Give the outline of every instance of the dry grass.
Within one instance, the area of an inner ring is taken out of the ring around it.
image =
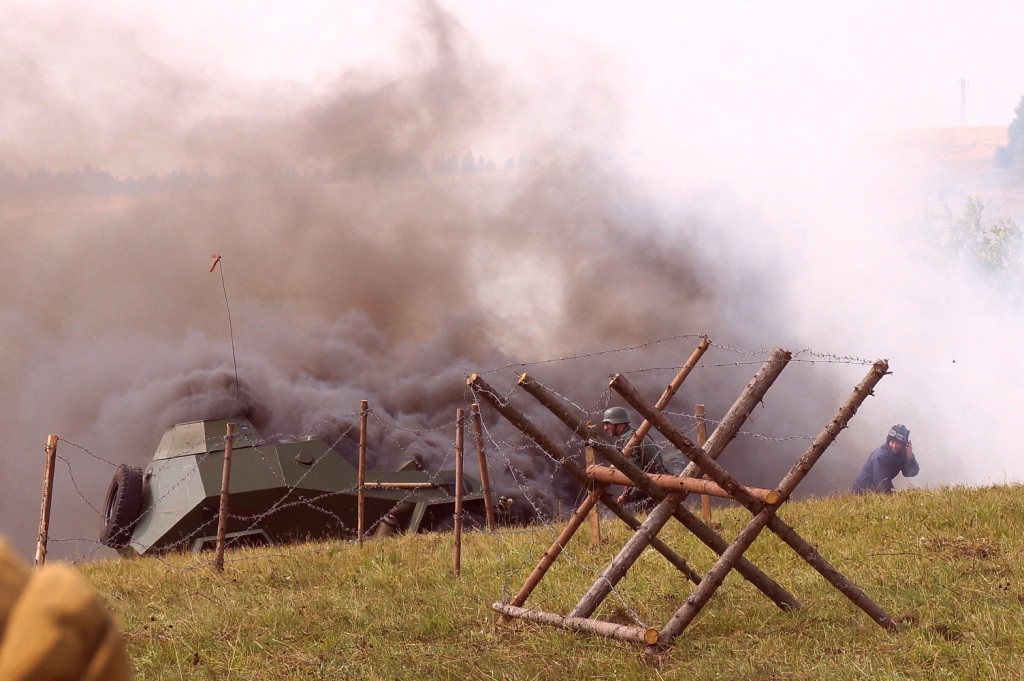
[[[453,578],[451,537],[443,534],[400,537],[364,545],[323,543],[231,553],[224,574],[213,573],[205,555],[103,562],[82,567],[122,621],[139,679],[482,679],[615,678],[854,679],[865,678],[952,679],[1016,679],[1024,668],[1024,590],[1019,569],[1024,531],[1024,487],[996,487],[905,492],[891,497],[840,496],[788,504],[779,514],[899,622],[899,633],[887,633],[830,586],[786,546],[766,531],[746,554],[803,602],[800,611],[782,612],[739,576],[732,574],[674,646],[656,660],[645,659],[640,646],[518,621],[502,624],[489,605],[517,590],[560,528],[544,527],[465,535],[461,577]],[[658,555],[648,550],[597,613],[603,619],[661,626],[677,610],[692,587]],[[567,613],[629,536],[620,522],[604,522],[608,542],[591,551],[585,531],[574,540],[527,604],[553,612]],[[714,557],[674,522],[662,534],[703,573]],[[735,507],[715,511],[724,536],[732,537],[749,517]]]
[[[981,161],[990,166],[997,147],[1006,145],[1008,140],[1007,126],[991,126],[989,127],[961,127],[916,129],[877,133],[870,136],[870,141],[879,151],[891,154],[908,155],[920,160],[943,161]]]

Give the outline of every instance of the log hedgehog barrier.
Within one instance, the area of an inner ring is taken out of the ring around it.
[[[799,600],[743,556],[764,528],[768,528],[852,602],[886,630],[896,631],[895,621],[854,584],[847,579],[810,544],[776,514],[856,412],[888,370],[886,361],[878,360],[825,427],[773,491],[745,486],[716,461],[792,358],[789,351],[776,348],[741,393],[702,448],[695,445],[662,412],[711,343],[705,337],[659,399],[653,406],[621,374],[614,376],[609,385],[645,419],[622,451],[605,440],[595,424],[578,419],[553,392],[524,373],[517,383],[611,465],[584,468],[568,457],[562,448],[499,395],[484,379],[474,373],[467,381],[471,389],[565,469],[590,492],[515,596],[492,606],[504,619],[517,618],[643,644],[649,654],[669,648],[716,592],[731,569],[739,573],[784,611],[801,608]],[[523,607],[528,598],[598,502],[635,532],[570,613],[564,615]],[[630,626],[595,619],[592,615],[649,545],[661,554],[695,586],[676,613],[660,628]],[[688,494],[696,492],[732,499],[752,513],[750,522],[729,542],[681,504]],[[649,475],[635,465],[629,455],[653,426],[691,462],[680,475]],[[656,535],[673,517],[720,557],[703,577]],[[642,522],[607,491],[610,484],[632,484],[658,503]]]

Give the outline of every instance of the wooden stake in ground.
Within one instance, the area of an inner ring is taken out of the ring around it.
[[[222,478],[214,565],[216,571],[223,572],[224,566],[224,547],[229,509],[229,492],[233,438],[235,426],[234,422],[227,422],[226,429],[224,455],[222,470]]]
[[[626,459],[621,451],[605,439],[603,433],[575,417],[551,390],[524,374],[517,383],[582,439],[590,443],[597,453],[628,476],[636,486],[657,502],[664,500],[668,494],[657,485],[633,461]],[[722,448],[738,433],[744,419],[730,416],[735,412],[749,413],[760,400],[784,367],[789,358],[788,351],[776,349],[771,357],[748,384],[715,433]],[[734,564],[736,570],[784,610],[797,609],[801,606],[796,598],[747,559],[742,558]],[[706,545],[720,555],[728,548],[728,543],[716,532],[683,506],[678,506],[673,516]],[[696,466],[691,463],[681,475],[693,477]],[[661,541],[654,537],[650,544],[657,549],[656,541]],[[636,531],[641,527],[638,522],[630,527]],[[611,505],[602,498],[601,502],[611,509]],[[696,584],[701,580],[690,578]]]
[[[482,421],[479,409],[479,404],[474,402],[471,406],[471,412],[474,429],[474,435],[478,456],[482,488],[485,499],[485,506],[488,530],[494,532],[496,528],[494,508],[484,444]]]
[[[457,578],[461,572],[461,539],[463,523],[463,474],[464,452],[464,410],[460,408],[457,412],[455,454],[455,489],[454,534],[454,574]]]
[[[539,583],[547,571],[552,565],[587,517],[592,511],[605,490],[604,485],[598,485],[594,488],[574,514],[562,532],[542,557],[540,561],[517,594],[511,599],[510,605],[517,607],[523,605],[529,596]]]
[[[44,565],[47,551],[49,518],[50,518],[56,449],[59,437],[52,433],[48,438],[45,452],[46,456],[45,460],[39,532],[35,557],[35,568],[40,568]]]
[[[817,550],[774,514],[785,502],[886,373],[888,364],[879,360],[774,491],[744,486],[716,461],[792,357],[788,351],[776,348],[701,448],[693,444],[683,432],[674,426],[661,409],[647,402],[623,376],[617,374],[609,385],[692,462],[680,476],[648,475],[616,447],[597,437],[593,424],[578,419],[551,390],[523,374],[518,384],[618,470],[593,465],[588,468],[592,493],[512,602],[495,603],[492,607],[503,615],[647,644],[647,653],[655,653],[670,645],[720,587],[729,570],[736,569],[783,609],[800,608],[799,602],[742,556],[763,529],[767,526],[839,590],[886,629],[896,630],[892,619],[822,557]],[[719,559],[664,628],[634,627],[590,618],[616,583],[620,581],[648,545],[656,546],[658,532],[673,516],[719,554]],[[659,503],[639,527],[633,526],[634,534],[578,604],[566,616],[520,607],[583,520],[583,516],[600,499],[621,517],[627,516],[605,501],[607,494],[600,486],[629,481]],[[730,544],[680,505],[687,494],[696,490],[728,495],[755,516]],[[578,466],[566,461],[557,446],[519,413],[509,407],[477,375],[468,380],[503,415],[566,467],[579,480]],[[703,473],[711,480],[697,480]]]
[[[357,535],[359,547],[363,545],[365,526],[365,483],[366,461],[368,400],[360,400],[360,435],[358,451],[357,496]]]
[[[664,390],[656,403],[658,409],[663,409],[667,406],[710,345],[709,339],[705,336],[698,345],[682,368]],[[622,449],[624,456],[630,459],[634,447],[638,446],[651,429],[651,424],[645,420],[637,428],[633,435]]]
[[[660,632],[660,645],[667,645],[691,622],[717,589],[734,562],[738,560],[766,526],[788,545],[842,593],[886,630],[894,631],[896,627],[891,617],[835,568],[790,526],[775,515],[778,508],[786,501],[819,458],[843,429],[888,370],[887,362],[879,360],[872,368],[805,453],[794,465],[778,487],[779,501],[766,505],[756,500],[706,453],[698,448],[659,411],[655,409],[621,375],[612,380],[612,387],[630,404],[653,423],[654,427],[691,460],[693,464],[730,492],[734,499],[756,515],[736,537],[731,545],[672,619]]]
[[[560,446],[540,430],[521,412],[504,400],[500,399],[497,392],[479,375],[474,374],[467,379],[467,383],[478,397],[482,398],[509,422],[542,449],[545,454],[560,465],[584,487],[590,484],[587,474],[580,465],[567,456]],[[699,583],[700,575],[690,567],[684,559],[659,539],[653,539],[651,545],[690,580],[695,583]],[[614,514],[635,531],[642,524],[630,511],[619,504],[614,497],[605,490],[600,496],[600,501]]]
[[[568,617],[588,617],[593,614],[599,605],[626,573],[662,528],[673,516],[685,493],[681,492],[672,492],[652,510],[641,526],[630,538],[622,549],[569,614]],[[706,577],[700,581],[705,582]]]

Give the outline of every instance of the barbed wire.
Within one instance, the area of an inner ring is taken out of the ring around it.
[[[96,513],[100,513],[99,509],[96,509],[81,490],[76,479],[75,479],[70,461],[62,455],[57,455],[55,458],[63,463],[67,470],[68,477],[77,495]]]
[[[521,362],[514,362],[478,372],[482,376],[520,368],[522,369],[549,364],[571,362],[611,355],[641,351],[660,345],[683,340],[692,339],[708,340],[709,347],[751,358],[768,356],[775,350],[765,348],[754,350],[741,349],[731,345],[711,341],[707,334],[680,334],[669,336],[646,342],[614,348],[564,355],[545,359]],[[791,362],[870,365],[877,361],[860,357],[816,351],[808,347],[792,353]],[[702,361],[694,368],[702,368],[706,369],[733,366],[744,366],[758,363],[753,359],[741,362],[737,361],[712,363]],[[678,370],[684,365],[669,367],[653,367],[619,372],[624,374],[644,372]]]
[[[481,375],[491,374],[520,367],[525,369],[534,366],[556,363],[571,362],[586,359],[591,359],[602,356],[641,350],[673,341],[685,339],[706,338],[705,334],[678,334],[642,343],[618,348],[600,350],[556,357],[547,359],[513,363],[478,372]]]
[[[278,432],[272,437],[236,435],[237,448],[247,450],[248,465],[257,466],[262,476],[278,485],[269,502],[255,512],[230,511],[233,539],[228,546],[244,545],[246,536],[259,531],[275,516],[298,512],[319,520],[327,538],[350,538],[357,532],[353,518],[339,510],[339,499],[359,493],[357,481],[338,489],[312,491],[308,482],[319,477],[322,462],[341,455],[345,441],[351,441],[360,419],[359,411],[325,417],[296,436]],[[483,417],[479,422],[485,464],[504,490],[513,494],[527,524],[510,517],[495,538],[506,572],[501,589],[506,603],[514,592],[514,583],[531,566],[529,558],[507,559],[524,536],[538,543],[537,528],[554,543],[560,534],[563,502],[576,509],[587,492],[565,470],[566,464],[517,432],[493,429]],[[411,426],[405,418],[401,423],[381,410],[368,409],[377,442],[383,442],[408,459],[421,459],[412,446],[427,447],[433,454],[424,481],[443,487],[456,451],[454,431],[460,426],[455,415],[430,427]],[[150,461],[145,470],[150,476],[159,464],[164,478],[132,528],[151,520],[157,509],[180,493],[183,485],[194,485],[202,469],[220,464],[225,435],[180,443],[180,448],[189,452],[189,462]],[[143,553],[177,570],[208,567],[210,561],[198,554],[193,563],[167,560],[167,554],[182,554],[209,540],[218,522],[214,512],[204,516],[153,552],[133,538],[127,550]],[[519,369],[645,350],[657,345],[689,339],[707,339],[706,335],[684,334],[630,346],[530,362],[514,363],[480,372],[481,376],[514,373],[511,387],[496,386],[498,403],[508,405],[520,399]],[[63,436],[60,442],[79,451],[86,464],[61,454],[57,457],[76,494],[103,524],[107,510],[96,505],[77,476],[79,465],[91,471],[97,463],[116,469],[118,464]],[[319,437],[324,446],[298,478],[289,478],[281,468],[276,448],[298,440]],[[607,387],[588,402],[539,382],[547,391],[582,420],[599,421],[598,415],[614,401],[611,389]],[[564,561],[573,569],[600,581],[605,569],[594,552],[571,545],[559,547]],[[698,362],[697,368],[706,370],[757,364],[774,350],[745,350],[712,342],[709,347],[745,358],[728,362]],[[871,365],[871,360],[804,349],[794,353],[792,361],[816,364]],[[642,608],[629,595],[610,582],[605,585],[623,612],[640,626],[645,626]],[[736,437],[781,444],[815,439],[813,434],[770,434],[749,428],[738,432]],[[108,548],[100,541],[78,538],[57,538],[52,541],[86,547],[71,562],[95,559]],[[559,428],[553,439],[574,462],[581,457],[585,444],[575,433]],[[664,408],[663,412],[692,440],[697,428],[697,416]],[[417,498],[414,492],[394,494],[383,505],[411,504]],[[375,511],[365,531],[371,538],[381,526],[386,513]],[[679,371],[680,367],[646,367],[620,372],[626,374]],[[468,404],[480,403],[468,382],[462,398]],[[712,432],[721,422],[705,415],[704,422]],[[674,448],[668,441],[656,440],[658,449]],[[462,427],[469,429],[468,413]],[[327,439],[317,433],[331,432]],[[475,436],[475,429],[464,441]]]
[[[98,461],[109,465],[110,466],[116,466],[117,464],[107,459],[97,455],[89,449],[66,438],[61,436],[59,441],[61,445],[65,445],[73,447],[80,450],[92,458]]]

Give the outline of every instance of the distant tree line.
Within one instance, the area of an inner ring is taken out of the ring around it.
[[[206,175],[189,175],[178,173],[162,176],[153,175],[142,178],[129,177],[120,179],[105,171],[95,169],[89,164],[80,170],[71,172],[52,172],[45,170],[36,170],[23,174],[17,173],[0,162],[0,198],[27,198],[66,195],[134,195],[207,184],[212,179]]]
[[[1008,127],[1008,145],[998,147],[995,153],[994,160],[996,167],[1007,169],[1013,167],[1024,168],[1024,97],[1023,95],[1015,110],[1015,118]]]
[[[19,174],[0,161],[0,199],[77,195],[136,195],[180,189],[204,187],[229,178],[212,176],[204,173],[190,174],[175,172],[168,175],[118,178],[106,171],[87,165],[82,170],[53,172],[46,170],[36,170]],[[449,176],[496,172],[500,170],[494,161],[467,151],[461,158],[457,155],[435,156],[430,172],[418,158],[407,159],[398,170],[400,174],[410,176]],[[337,170],[317,173],[305,178],[286,173],[282,176],[291,181],[314,180],[329,180],[353,174]],[[508,159],[502,168],[507,171],[537,165],[523,154]]]
[[[432,175],[437,176],[465,175],[478,173],[498,171],[498,167],[494,161],[483,156],[475,157],[472,151],[468,151],[460,158],[456,155],[449,155],[435,156],[432,163]],[[512,170],[529,167],[535,165],[521,152],[518,157],[509,157],[503,166],[503,170]]]

